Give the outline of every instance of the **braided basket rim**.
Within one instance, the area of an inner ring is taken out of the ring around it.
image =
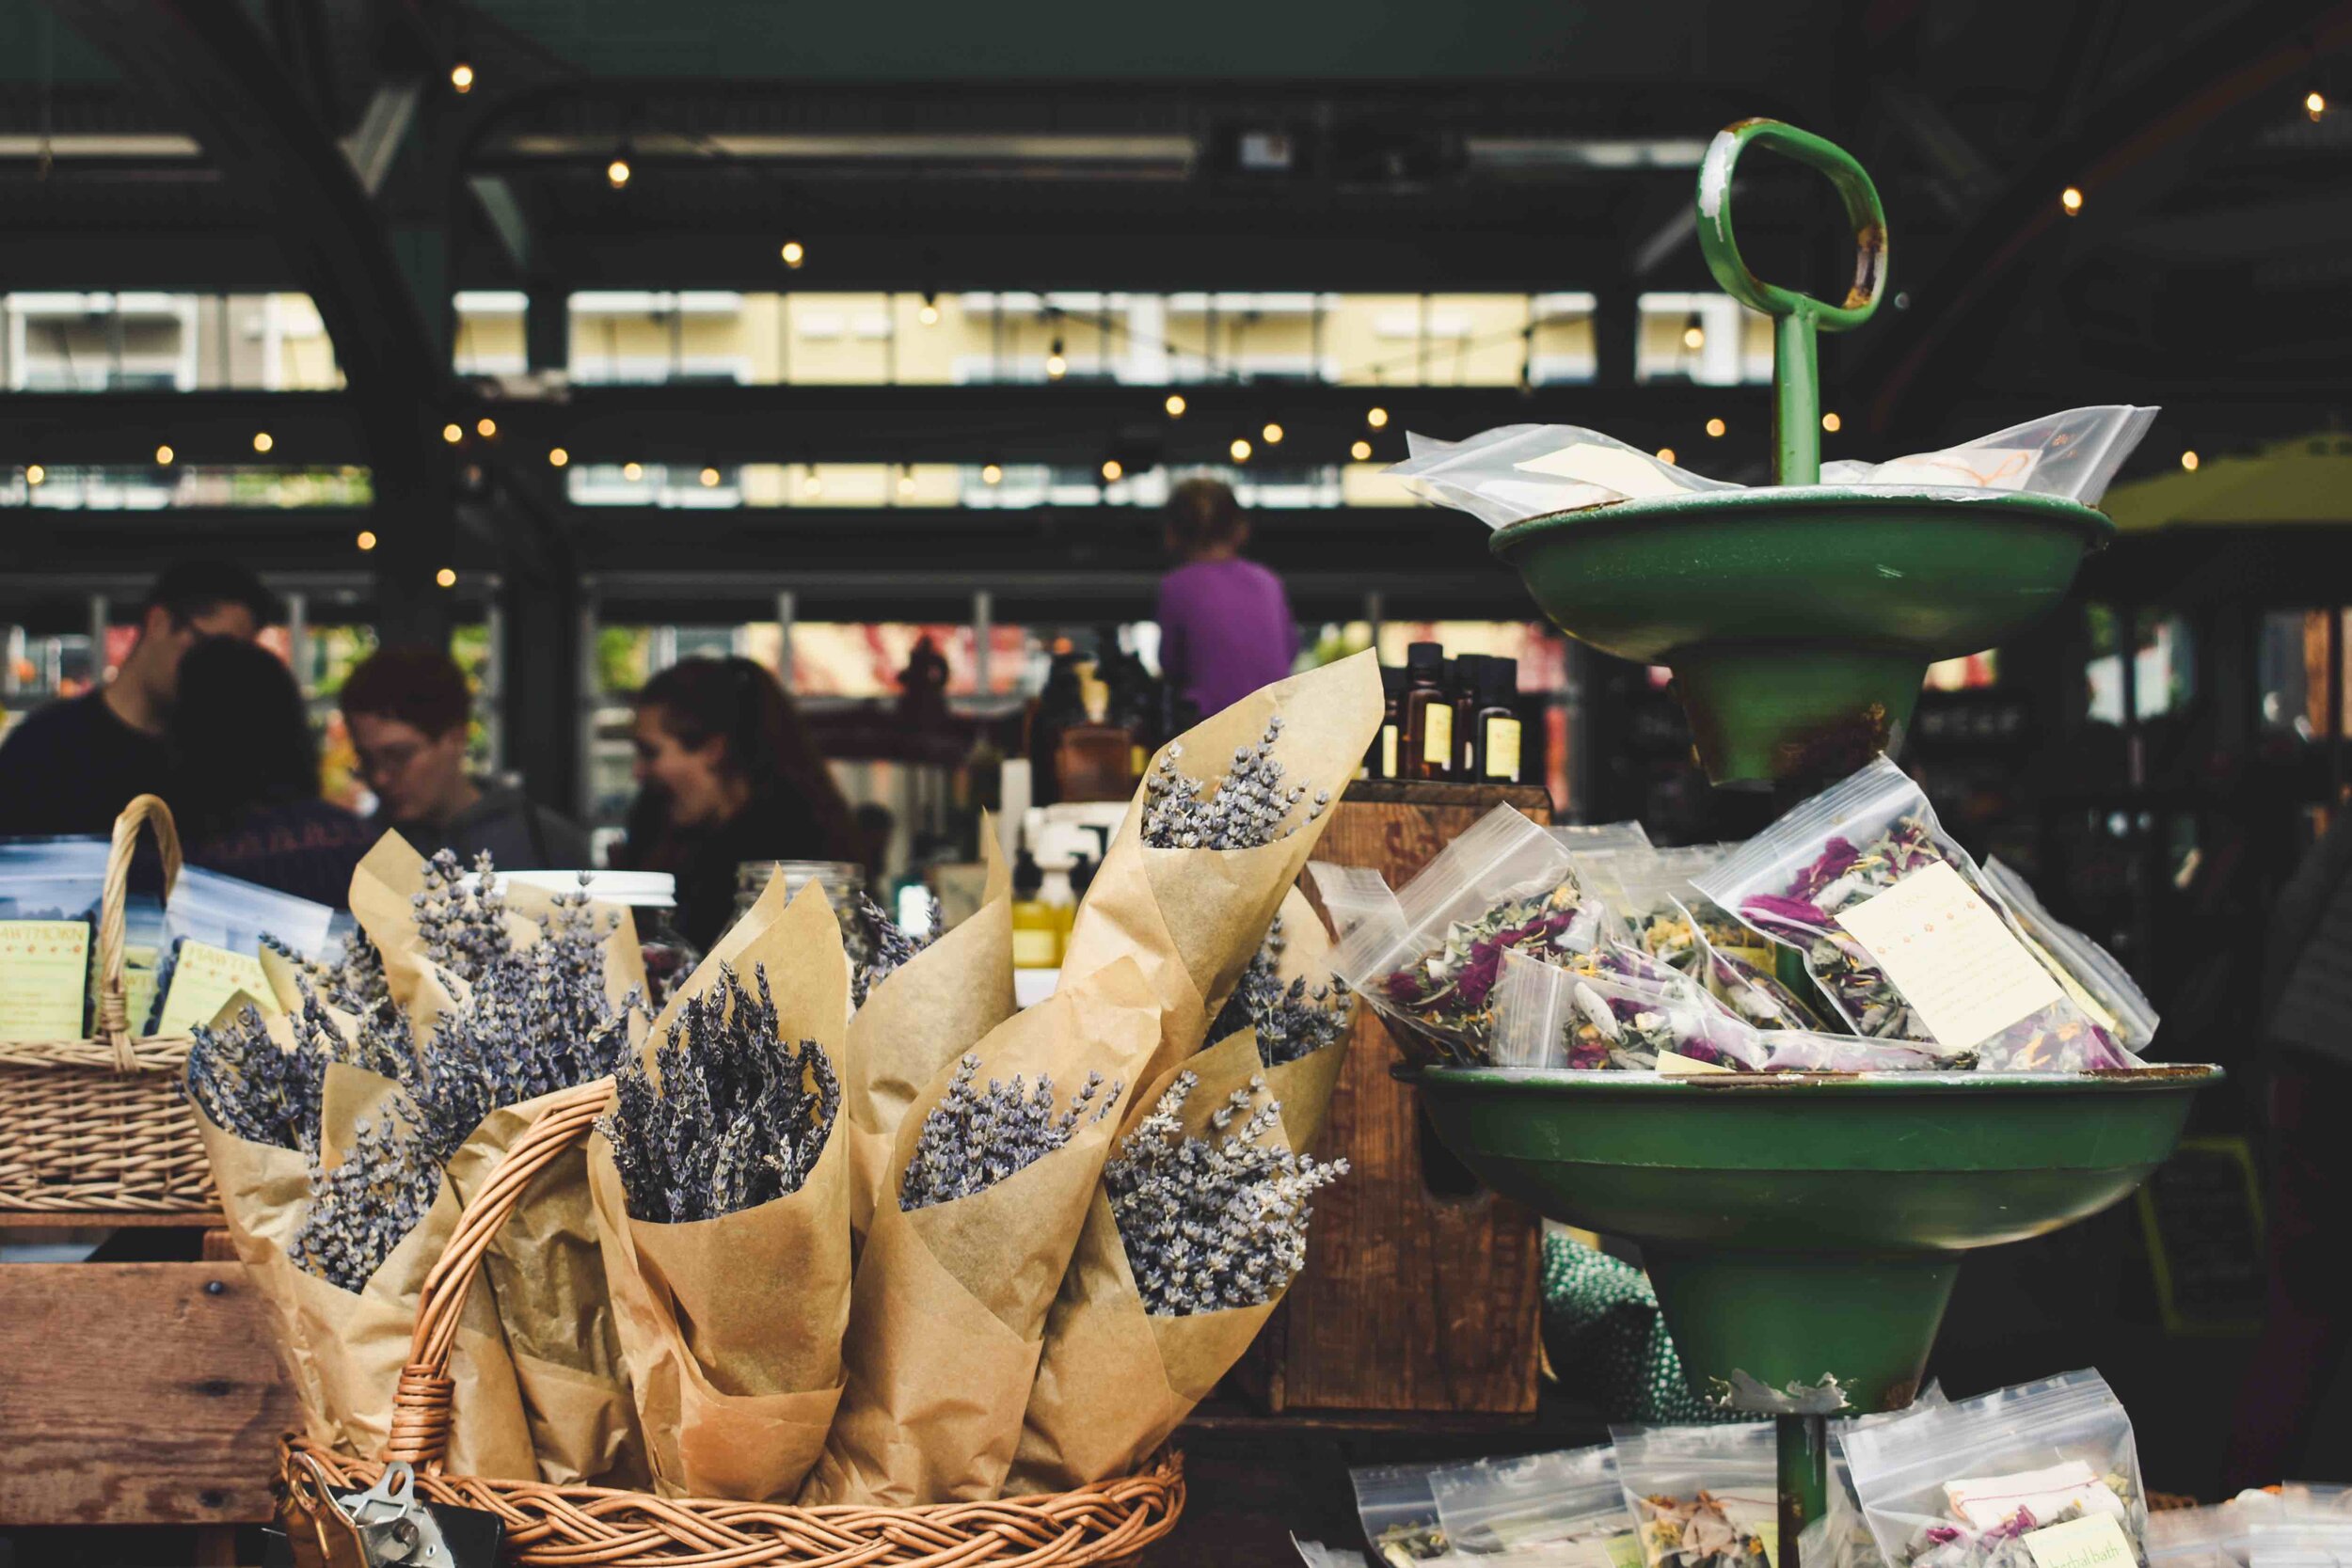
[[[1095,1568],[1132,1561],[1172,1530],[1186,1500],[1182,1454],[1169,1448],[1140,1471],[1060,1493],[893,1508],[850,1504],[811,1505],[680,1497],[596,1486],[449,1475],[420,1465],[416,1482],[428,1501],[496,1513],[506,1526],[503,1559],[525,1568],[746,1568],[768,1564],[819,1568]],[[339,1488],[372,1486],[387,1461],[349,1458],[292,1434],[280,1440],[280,1473],[290,1479],[297,1460],[308,1459]]]

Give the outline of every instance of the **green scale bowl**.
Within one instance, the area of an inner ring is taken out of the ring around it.
[[[2058,605],[2086,553],[2104,546],[2115,526],[2097,511],[2058,498],[1981,489],[1810,485],[1705,492],[1633,500],[1531,519],[1496,531],[1490,547],[1519,573],[1545,613],[1565,633],[1616,657],[1670,666],[1705,768],[1717,784],[1839,770],[1899,743],[1930,663],[1991,648]]]
[[[1708,1396],[1740,1370],[1776,1389],[1835,1376],[1856,1411],[1899,1408],[1915,1392],[1964,1252],[2050,1232],[2100,1212],[2131,1193],[2173,1150],[2197,1091],[2222,1078],[2218,1067],[2172,1067],[2078,1075],[1881,1073],[1842,1076],[1711,1074],[1681,1078],[1626,1073],[1446,1068],[1398,1070],[1418,1086],[1439,1136],[1485,1182],[1552,1219],[1638,1242],[1693,1391]]]

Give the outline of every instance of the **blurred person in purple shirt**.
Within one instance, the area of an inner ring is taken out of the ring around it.
[[[1178,704],[1189,703],[1204,717],[1290,673],[1298,650],[1297,632],[1281,581],[1267,568],[1240,557],[1250,534],[1248,519],[1229,485],[1215,479],[1198,478],[1175,485],[1165,509],[1167,549],[1181,562],[1161,579],[1156,618],[1160,630],[1159,663]]]

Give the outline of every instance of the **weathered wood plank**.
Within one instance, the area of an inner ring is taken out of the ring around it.
[[[1306,1269],[1294,1284],[1269,1352],[1279,1363],[1258,1380],[1256,1394],[1277,1410],[1419,1411],[1525,1415],[1535,1407],[1539,1354],[1540,1227],[1535,1214],[1480,1188],[1437,1142],[1411,1090],[1390,1076],[1396,1050],[1375,1013],[1360,1009],[1320,1152],[1350,1160],[1352,1175],[1318,1196]],[[1506,801],[1537,819],[1549,819],[1549,802],[1540,788],[1381,784],[1352,785],[1317,847],[1318,859],[1378,868],[1399,886],[1494,805]]]
[[[0,1526],[231,1524],[267,1519],[277,1437],[299,1420],[293,1394],[281,1380],[264,1303],[234,1260],[189,1263],[0,1265]]]

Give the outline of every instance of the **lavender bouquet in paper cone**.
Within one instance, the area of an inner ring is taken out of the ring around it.
[[[919,1094],[901,1120],[891,1159],[895,1178],[880,1199],[857,1270],[845,1357],[848,1380],[838,1415],[801,1501],[896,1506],[998,1497],[1018,1441],[1049,1309],[1075,1245],[1114,1132],[1113,1111],[1159,1040],[1159,1008],[1136,964],[1125,958],[1063,982],[1052,997],[1002,1023]]]
[[[851,1228],[861,1243],[891,1174],[890,1156],[900,1122],[922,1090],[1015,1011],[1011,972],[1010,878],[986,816],[979,834],[987,866],[982,904],[976,912],[874,984],[849,1024],[846,1058],[841,1065],[843,1105],[854,1178],[851,1203]]]
[[[1302,1264],[1311,1195],[1346,1171],[1345,1162],[1324,1165],[1293,1151],[1280,1103],[1270,1096],[1257,1040],[1247,1030],[1195,1057],[1153,1085],[1147,1111],[1120,1140],[1090,1204],[1086,1228],[1047,1323],[1044,1354],[1030,1395],[1009,1491],[1058,1491],[1131,1471],[1159,1447],[1248,1347]]]
[[[1379,723],[1384,702],[1375,657],[1368,652],[1270,685],[1171,740],[1153,760],[1078,912],[1061,969],[1065,984],[1125,956],[1138,963],[1162,1009],[1161,1043],[1146,1077],[1155,1078],[1198,1050],[1216,1010],[1228,996],[1319,838],[1327,807],[1352,777]]]
[[[657,1489],[666,1495],[723,1497],[755,1502],[791,1497],[819,1453],[842,1391],[842,1341],[850,1301],[850,1206],[853,1173],[840,1122],[838,1073],[850,979],[837,922],[813,882],[787,908],[778,879],[674,995],[654,1026],[644,1057],[620,1072],[613,1105],[589,1143],[589,1174],[612,1296]]]
[[[1344,1059],[1354,1011],[1354,996],[1327,965],[1331,941],[1303,891],[1295,886],[1286,891],[1279,911],[1209,1030],[1204,1047],[1212,1047],[1244,1031],[1253,1032],[1269,1095],[1279,1102],[1292,1148],[1303,1153],[1320,1140],[1331,1094]]]

